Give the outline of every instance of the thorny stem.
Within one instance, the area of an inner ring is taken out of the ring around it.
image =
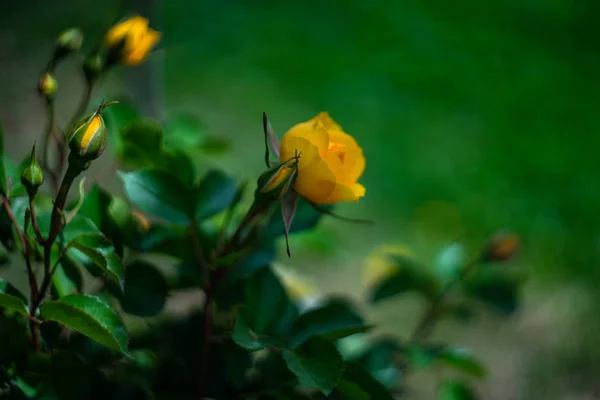
[[[19,226],[10,206],[8,199],[4,196],[2,196],[2,202],[5,209],[21,243],[23,255],[26,263],[26,268],[28,276],[30,291],[30,297],[33,302],[38,296],[38,285],[32,268],[29,249],[24,235]],[[30,321],[30,326],[33,344],[36,350],[40,348],[39,330],[34,321]]]
[[[45,240],[42,235],[38,225],[37,220],[34,202],[34,200],[31,196],[29,200],[29,205],[31,216],[32,225],[37,239],[40,244],[44,244]]]
[[[214,276],[211,276],[211,268],[210,264],[206,259],[200,243],[199,232],[197,224],[195,220],[191,220],[190,224],[192,231],[192,238],[198,265],[202,270],[203,286],[205,297],[203,307],[203,322],[202,351],[200,361],[198,387],[198,391],[199,399],[202,400],[206,394],[206,382],[210,357],[210,349],[213,326],[213,312],[212,308],[215,291],[220,281],[225,277],[230,268],[222,267],[216,270]],[[244,230],[259,216],[268,208],[263,205],[259,205],[253,204],[250,208],[229,240],[224,251],[218,251],[216,255],[217,258],[235,250],[237,245]]]
[[[479,259],[476,259],[465,266],[458,277],[447,284],[443,291],[435,298],[422,318],[410,338],[410,342],[417,342],[426,339],[437,324],[440,311],[440,308],[445,300],[455,287],[457,285],[467,276],[478,263]]]
[[[232,236],[229,242],[229,246],[226,246],[227,251],[234,251],[239,243],[240,238],[243,232],[247,227],[256,217],[261,215],[269,207],[259,206],[253,204],[247,213],[244,217],[236,230]]]
[[[212,335],[213,324],[212,311],[211,304],[212,306],[214,288],[211,281],[211,273],[209,264],[207,262],[201,245],[196,221],[193,218],[190,223],[192,234],[193,245],[197,260],[198,265],[202,272],[203,283],[205,296],[204,301],[202,319],[202,340],[199,371],[198,388],[199,399],[203,399],[206,391],[206,382],[210,353],[210,339]]]
[[[69,190],[73,183],[74,179],[78,176],[81,171],[78,167],[74,167],[70,165],[64,177],[60,188],[54,203],[54,206],[51,217],[51,224],[48,238],[43,242],[44,252],[44,276],[42,284],[38,293],[32,303],[30,314],[33,318],[46,293],[50,286],[52,276],[54,271],[51,267],[51,252],[52,246],[63,228],[63,210]]]

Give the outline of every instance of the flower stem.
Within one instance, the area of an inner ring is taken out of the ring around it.
[[[31,214],[31,220],[34,231],[34,232],[39,243],[42,244],[46,241],[45,240],[42,235],[37,222],[36,212],[35,208],[34,199],[30,196],[29,202],[29,206]]]
[[[472,270],[478,264],[479,258],[467,264],[462,270],[459,276],[447,284],[443,291],[435,298],[411,335],[410,342],[418,342],[427,338],[431,333],[437,324],[441,307],[446,299],[454,289]]]
[[[52,137],[57,138],[55,134],[56,128],[55,115],[55,111],[54,102],[46,102],[47,118],[47,125],[46,130],[44,135],[44,139],[42,151],[42,165],[45,170],[50,174],[51,178],[51,183],[53,192],[56,192],[58,185],[58,179],[59,179],[57,171],[50,167],[49,158],[49,152],[50,142]]]
[[[195,220],[191,219],[190,224],[194,249],[196,256],[198,265],[202,272],[203,288],[205,296],[203,305],[202,326],[202,339],[198,383],[198,394],[200,399],[203,399],[206,391],[206,383],[210,353],[210,339],[212,335],[213,321],[212,314],[213,288],[211,280],[210,266],[207,262],[202,249],[198,232],[198,226]]]
[[[19,226],[10,206],[8,199],[4,196],[2,196],[2,203],[12,224],[13,225],[21,243],[22,250],[25,261],[30,290],[30,296],[32,303],[38,296],[38,287],[31,263],[30,254],[28,246],[24,235]],[[39,334],[39,330],[36,324],[32,321],[30,321],[30,326],[32,337],[32,341],[35,349],[38,350],[40,345]]]
[[[43,242],[44,252],[44,277],[39,291],[32,303],[30,314],[33,318],[37,309],[40,305],[46,294],[50,286],[52,276],[54,271],[51,267],[51,250],[54,243],[63,228],[63,211],[68,193],[75,179],[80,174],[81,169],[70,165],[66,172],[54,203],[54,207],[51,216],[51,222],[50,229],[47,240]]]

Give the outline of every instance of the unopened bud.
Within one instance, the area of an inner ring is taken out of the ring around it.
[[[39,188],[42,184],[44,180],[43,172],[41,168],[36,161],[36,157],[35,144],[32,150],[29,164],[23,171],[21,177],[21,182],[25,187],[29,196],[34,198]]]
[[[99,53],[93,53],[88,55],[84,61],[83,67],[83,71],[87,81],[92,82],[96,81],[105,69],[105,60],[103,56]]]
[[[483,261],[507,261],[515,255],[520,246],[520,240],[517,235],[510,233],[498,233],[491,238],[488,243],[486,249],[483,254]]]
[[[103,152],[106,146],[107,134],[107,130],[103,119],[101,115],[101,111],[98,111],[87,117],[77,126],[72,135],[69,142],[69,146],[71,151],[70,158],[79,161],[83,167],[88,162],[97,159]]]
[[[83,32],[78,28],[71,28],[62,32],[57,39],[54,56],[54,60],[57,61],[62,58],[68,55],[78,51],[81,47],[83,42]]]
[[[281,199],[286,192],[292,187],[297,175],[298,169],[298,162],[297,158],[293,158],[293,159],[280,164],[277,166],[266,171],[259,177],[257,190],[255,194],[256,197],[267,201],[275,201]]]
[[[56,97],[58,86],[57,82],[53,75],[49,73],[45,73],[42,77],[39,82],[38,89],[39,93],[44,96],[45,100],[49,103],[53,102]]]

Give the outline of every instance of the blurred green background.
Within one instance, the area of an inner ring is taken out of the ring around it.
[[[106,26],[133,10],[151,18],[152,26],[163,32],[164,40],[145,66],[111,75],[97,98],[126,97],[136,100],[145,113],[162,120],[183,112],[201,118],[208,134],[232,141],[229,152],[197,161],[222,166],[239,178],[254,179],[263,168],[262,111],[266,111],[278,133],[325,110],[363,146],[368,164],[362,181],[368,192],[360,203],[338,206],[339,214],[374,220],[376,225],[364,227],[328,219],[314,232],[293,237],[291,260],[280,258],[312,281],[316,290],[360,295],[364,261],[379,244],[405,244],[419,259],[430,263],[442,247],[458,240],[475,252],[493,232],[504,229],[520,234],[524,246],[517,262],[530,274],[521,314],[507,321],[485,319],[467,327],[443,323],[437,337],[474,347],[490,365],[492,375],[479,386],[485,399],[593,399],[600,391],[600,325],[596,316],[600,308],[598,261],[600,257],[599,206],[600,93],[599,2],[591,0],[459,1],[454,2],[337,0],[275,1],[144,0],[124,2],[83,0],[4,2],[0,5],[0,118],[5,126],[8,151],[20,160],[44,128],[43,108],[34,89],[57,33],[73,24],[85,28],[90,48]],[[371,312],[372,320],[382,323],[381,332],[404,335],[411,330],[422,305],[412,299],[384,304]],[[59,119],[65,122],[77,103],[83,85],[75,58],[59,69]],[[108,164],[92,171],[105,187],[120,188]]]

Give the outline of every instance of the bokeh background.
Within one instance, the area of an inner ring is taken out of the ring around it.
[[[314,291],[344,293],[359,299],[364,288],[365,260],[381,244],[403,244],[423,262],[433,263],[440,249],[458,241],[474,252],[494,231],[509,230],[520,235],[524,246],[516,262],[528,275],[521,311],[509,320],[486,317],[466,327],[453,323],[442,323],[435,337],[472,347],[490,365],[491,375],[477,386],[484,399],[597,399],[600,394],[600,291],[600,244],[599,127],[600,85],[599,2],[591,0],[428,1],[340,0],[271,1],[145,0],[124,2],[83,0],[0,2],[0,117],[5,127],[8,153],[20,160],[43,131],[45,113],[34,88],[58,32],[73,25],[86,29],[89,48],[108,26],[127,12],[139,11],[165,36],[158,49],[144,66],[111,74],[97,98],[129,98],[147,115],[164,121],[181,114],[197,117],[207,134],[231,143],[226,153],[199,156],[197,163],[222,166],[240,179],[255,179],[263,167],[262,111],[267,111],[276,131],[282,134],[292,125],[325,110],[364,147],[368,165],[362,180],[368,195],[359,203],[338,206],[339,214],[374,220],[374,226],[359,226],[326,218],[316,231],[292,238],[293,259],[281,256],[281,263],[300,274]],[[382,325],[376,332],[404,337],[412,330],[423,305],[410,297],[367,309],[371,320]],[[66,122],[77,103],[83,84],[76,58],[59,67],[58,120]],[[92,168],[92,178],[117,191],[121,189],[109,164]],[[431,398],[432,380],[417,375],[415,398]]]

